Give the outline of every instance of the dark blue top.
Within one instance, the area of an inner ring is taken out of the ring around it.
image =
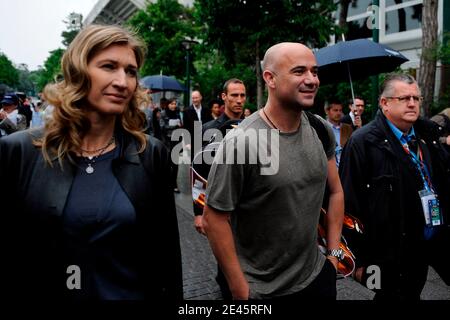
[[[89,174],[85,171],[88,164],[87,158],[76,158],[78,168],[67,200],[63,215],[63,219],[65,238],[65,253],[69,263],[79,266],[81,271],[81,290],[73,290],[74,295],[90,299],[143,299],[143,291],[137,278],[135,249],[137,244],[136,233],[136,214],[135,209],[114,175],[112,169],[112,161],[119,156],[119,146],[115,149],[98,157],[91,165],[94,169],[93,173]]]

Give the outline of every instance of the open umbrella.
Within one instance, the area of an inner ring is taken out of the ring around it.
[[[333,45],[319,49],[315,54],[319,70],[319,77],[321,84],[340,83],[338,82],[349,81],[351,86],[352,94],[352,98],[354,98],[352,80],[365,78],[369,76],[392,71],[403,63],[409,60],[397,51],[385,45],[366,39],[356,39],[358,40],[343,41]]]
[[[159,75],[154,75],[143,77],[140,81],[141,86],[142,86],[156,92],[157,91],[172,91],[179,92],[186,91],[185,87],[173,77],[167,76],[161,74]]]

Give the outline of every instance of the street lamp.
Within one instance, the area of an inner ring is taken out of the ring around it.
[[[185,105],[186,109],[189,105],[190,99],[190,52],[192,48],[194,45],[200,43],[197,41],[193,40],[189,38],[185,38],[182,42],[182,44],[186,51],[186,89],[187,91],[185,95]]]

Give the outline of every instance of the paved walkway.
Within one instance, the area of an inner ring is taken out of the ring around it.
[[[217,272],[217,264],[205,236],[198,234],[193,225],[193,220],[192,203],[189,182],[189,173],[187,165],[180,165],[179,170],[179,186],[181,193],[175,195],[180,233],[183,264],[184,298],[187,300],[214,300],[221,299],[221,294],[218,286],[214,279]],[[350,278],[346,278],[337,280],[338,296],[338,300],[372,300],[374,293]],[[422,294],[422,299],[427,300],[450,300],[450,287],[446,286],[435,272],[430,268],[427,282]]]

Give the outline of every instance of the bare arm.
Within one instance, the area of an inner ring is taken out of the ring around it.
[[[336,163],[334,157],[328,161],[328,177],[327,181],[330,192],[328,209],[326,217],[327,241],[327,246],[329,250],[339,248],[339,244],[342,230],[344,214],[344,195],[342,187],[336,166]],[[336,257],[328,257],[337,269],[338,261]]]
[[[203,225],[203,216],[201,215],[196,215],[194,218],[194,224],[196,231],[203,235],[206,235]]]
[[[209,241],[210,245],[219,265],[227,280],[227,281],[234,300],[247,300],[249,295],[249,288],[247,280],[245,278],[238,260],[234,240],[229,221],[230,213],[220,212],[206,205],[204,210],[203,219],[203,226]]]

